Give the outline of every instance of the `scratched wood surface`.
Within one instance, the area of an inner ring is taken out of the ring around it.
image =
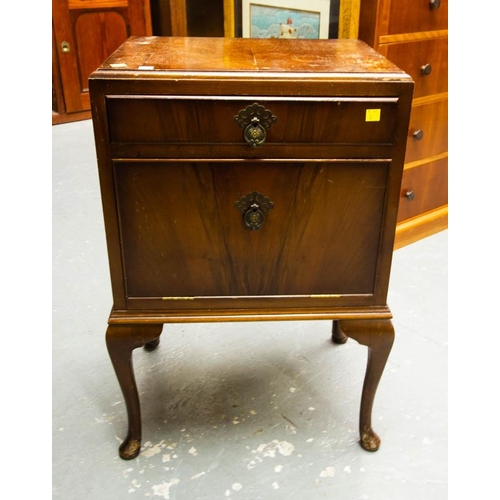
[[[365,43],[358,40],[302,40],[270,39],[171,37],[132,37],[101,65],[101,70],[136,70],[142,68],[150,70],[191,71],[252,71],[267,72],[370,73],[396,73],[403,74],[400,69],[376,52],[372,51]]]

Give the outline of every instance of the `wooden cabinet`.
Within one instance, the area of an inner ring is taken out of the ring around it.
[[[53,123],[90,118],[90,104],[88,92],[88,77],[99,65],[131,35],[152,35],[149,0],[53,0],[52,5],[53,39]]]
[[[420,0],[409,2],[397,2],[393,0],[361,0],[359,25],[359,37],[412,76],[415,82],[415,89],[408,137],[397,229],[396,248],[446,228],[448,211],[447,187],[448,147],[448,0]]]
[[[139,403],[130,360],[133,349],[142,346],[152,350],[158,343],[163,324],[176,322],[323,319],[333,319],[333,341],[343,343],[348,335],[369,347],[370,355],[361,405],[360,434],[362,447],[373,452],[381,442],[371,428],[371,409],[377,385],[392,345],[394,335],[387,295],[413,87],[411,78],[364,43],[357,40],[301,40],[213,38],[131,37],[90,78],[93,119],[114,303],[106,336],[109,353],[125,397],[129,419],[129,434],[119,451],[123,459],[134,458],[139,453],[141,436]]]

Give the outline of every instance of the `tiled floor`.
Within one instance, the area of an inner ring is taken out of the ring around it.
[[[133,355],[143,411],[143,450],[137,459],[126,462],[118,457],[117,448],[126,431],[126,416],[122,397],[105,348],[104,336],[111,297],[91,121],[53,126],[53,498],[67,500],[136,499],[141,498],[181,500],[300,500],[304,499],[439,500],[448,498],[447,380],[447,231],[439,233],[395,252],[389,298],[397,338],[376,397],[373,416],[374,427],[383,440],[379,451],[371,454],[359,448],[357,431],[359,402],[366,361],[366,348],[351,340],[341,346],[330,343],[330,322],[305,322],[166,325],[159,348],[151,354],[138,349]]]

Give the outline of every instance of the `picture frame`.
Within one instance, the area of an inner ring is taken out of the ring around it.
[[[330,0],[330,27],[329,38],[349,38],[354,39],[358,38],[360,10],[360,4],[361,0]],[[223,0],[224,22],[224,37],[242,37],[242,0]]]
[[[242,0],[242,37],[247,38],[260,38],[325,39],[329,38],[329,24],[331,0],[293,0]]]

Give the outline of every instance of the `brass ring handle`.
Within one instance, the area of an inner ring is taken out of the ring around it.
[[[256,230],[261,228],[264,222],[264,216],[263,212],[259,209],[259,205],[255,203],[250,206],[250,207],[244,214],[243,218],[246,227],[251,230]]]
[[[257,230],[261,228],[264,223],[264,214],[265,214],[274,207],[274,203],[272,202],[266,197],[260,193],[254,191],[240,198],[234,205],[243,213],[243,220],[245,227],[251,230]]]
[[[254,103],[239,111],[238,114],[233,117],[233,119],[238,125],[244,129],[244,138],[247,143],[254,148],[263,145],[266,139],[266,132],[273,124],[277,122],[277,117],[273,115],[271,111],[258,103]]]
[[[244,140],[254,148],[260,146],[265,142],[266,136],[266,131],[264,127],[258,123],[252,123],[247,126],[244,131]]]

